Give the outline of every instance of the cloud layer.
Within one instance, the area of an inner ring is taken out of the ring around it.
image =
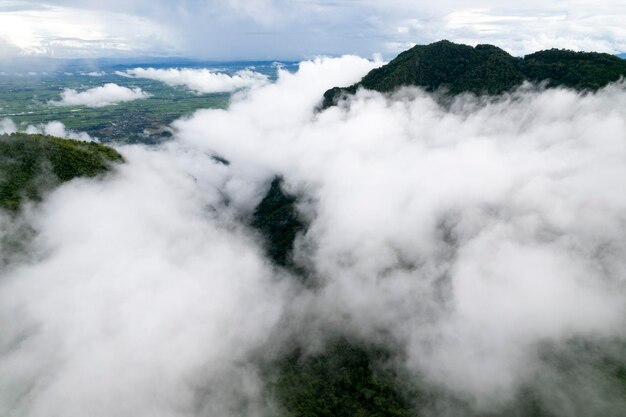
[[[29,56],[45,56],[53,58],[89,58],[114,55],[119,56],[156,55],[167,54],[180,49],[179,38],[167,23],[163,24],[140,14],[102,8],[98,10],[91,8],[89,2],[82,2],[72,7],[57,1],[47,2],[3,2],[0,6],[0,50],[9,54],[2,57]],[[10,49],[2,47],[3,42],[9,45]]]
[[[100,414],[110,416],[274,415],[276,411],[266,397],[254,357],[277,354],[284,339],[296,335],[313,348],[323,348],[323,335],[333,331],[390,344],[403,352],[399,365],[428,382],[467,396],[486,412],[546,369],[537,352],[542,343],[562,344],[571,339],[625,338],[626,198],[620,193],[626,174],[626,85],[621,83],[584,96],[569,90],[541,90],[530,86],[492,101],[463,96],[443,107],[435,96],[410,88],[390,97],[362,90],[348,105],[314,113],[324,91],[331,86],[352,84],[379,63],[349,56],[303,62],[295,75],[280,70],[278,82],[238,93],[228,110],[204,110],[175,123],[175,140],[159,148],[127,147],[120,149],[128,161],[107,179],[73,181],[54,192],[41,205],[21,214],[37,231],[28,262],[14,263],[0,273],[0,316],[9,318],[0,336],[0,411],[28,416]],[[298,238],[294,256],[320,283],[315,290],[302,289],[287,272],[275,269],[263,255],[262,246],[245,222],[275,175],[282,175],[290,192],[301,196],[298,207],[309,222],[309,230]],[[595,406],[624,402],[597,387],[556,385],[551,390],[573,389],[588,415],[599,415]],[[231,165],[214,162],[210,155],[225,157]]]
[[[12,120],[8,118],[3,118],[5,119],[0,120],[0,134],[9,134],[14,133],[18,130],[15,124]]]
[[[0,295],[2,316],[16,318],[2,328],[0,370],[11,377],[0,380],[0,408],[5,413],[13,410],[28,416],[101,414],[109,416],[191,415],[194,397],[210,386],[217,398],[211,405],[215,414],[226,415],[232,400],[227,391],[255,383],[255,373],[239,363],[250,349],[262,343],[266,334],[279,317],[282,299],[280,285],[273,285],[271,272],[248,237],[240,231],[226,230],[219,218],[208,217],[203,207],[206,202],[189,176],[176,170],[165,156],[139,149],[127,149],[123,152],[130,163],[121,168],[116,177],[103,184],[78,181],[58,191],[31,219],[40,232],[35,245],[43,250],[41,260],[30,266],[24,265],[3,273]],[[44,255],[49,249],[56,253],[52,257]],[[218,401],[222,395],[226,403],[223,407]]]
[[[33,134],[43,134],[66,139],[70,139],[84,141],[97,141],[97,139],[93,138],[86,132],[79,132],[72,130],[68,130],[62,122],[58,121],[52,121],[47,123],[38,125],[28,125],[24,133]]]
[[[53,136],[61,138],[85,141],[97,141],[97,138],[92,138],[87,132],[80,132],[68,129],[66,127],[61,121],[52,121],[44,124],[34,125],[28,125],[24,130],[23,128],[24,133],[33,134],[41,134]],[[11,118],[5,118],[0,121],[0,134],[11,134],[21,131]]]
[[[562,342],[574,337],[623,336],[626,265],[621,255],[626,248],[623,218],[626,200],[614,194],[624,179],[626,155],[626,85],[613,85],[592,96],[565,90],[536,90],[530,86],[494,101],[462,96],[447,108],[420,90],[408,89],[391,98],[363,91],[345,108],[332,108],[314,117],[311,110],[320,98],[316,63],[307,63],[295,77],[283,73],[277,84],[251,93],[232,103],[229,112],[205,111],[175,125],[181,141],[231,160],[232,178],[225,188],[230,202],[247,201],[249,192],[240,192],[234,184],[258,184],[259,175],[282,175],[294,191],[307,197],[301,209],[311,217],[310,231],[300,240],[296,254],[326,285],[313,301],[320,322],[376,338],[378,332],[390,333],[407,345],[407,366],[433,380],[482,400],[495,395],[510,395],[519,383],[530,378],[538,365],[534,351],[547,340]],[[319,68],[329,68],[333,64],[318,62]]]
[[[219,93],[232,92],[244,88],[249,88],[266,84],[268,81],[268,76],[249,70],[245,70],[239,71],[232,75],[213,71],[205,68],[201,69],[177,68],[164,69],[146,68],[136,68],[117,73],[118,75],[130,77],[145,78],[160,81],[171,86],[184,86],[198,93]]]
[[[52,101],[51,104],[58,106],[77,106],[100,107],[108,106],[116,103],[125,102],[148,98],[151,95],[143,91],[139,87],[131,88],[120,86],[114,83],[107,83],[102,86],[96,87],[80,92],[76,90],[67,88],[62,92],[60,101]]]
[[[377,52],[390,56],[415,43],[423,44],[444,39],[472,44],[483,43],[495,44],[518,56],[548,48],[567,48],[617,53],[626,51],[624,22],[626,9],[622,0],[541,1],[533,0],[518,4],[492,0],[457,1],[391,0],[383,3],[369,0],[350,1],[224,0],[132,1],[89,2],[72,0],[51,0],[44,2],[32,0],[0,6],[0,50],[12,54],[24,54],[64,57],[179,55],[216,59],[302,59],[324,54],[357,53],[368,57]]]

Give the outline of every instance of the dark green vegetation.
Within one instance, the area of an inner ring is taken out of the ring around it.
[[[61,139],[40,135],[14,134],[10,135],[0,135],[0,207],[12,211],[18,210],[22,201],[26,199],[36,201],[41,199],[42,193],[61,183],[65,182],[77,177],[92,177],[108,171],[113,162],[122,162],[122,156],[112,148],[100,144]]]
[[[418,86],[432,92],[444,87],[449,94],[469,93],[495,95],[512,90],[526,80],[536,82],[547,82],[548,87],[562,86],[579,90],[596,90],[626,75],[626,61],[615,56],[601,53],[589,53],[555,49],[537,52],[521,58],[515,58],[500,48],[490,45],[478,45],[474,47],[453,43],[445,40],[428,45],[418,45],[402,53],[383,67],[370,71],[360,82],[345,88],[336,87],[325,92],[322,107],[326,108],[335,104],[346,94],[354,94],[359,87],[382,92],[392,92],[403,86]]]
[[[268,257],[278,265],[285,267],[293,267],[292,252],[295,239],[297,234],[306,228],[296,209],[296,197],[290,195],[283,190],[283,180],[279,177],[275,177],[271,183],[268,191],[253,213],[252,226],[260,232],[265,240]]]
[[[389,357],[386,350],[355,345],[344,340],[340,340],[328,347],[323,353],[307,356],[299,348],[289,354],[278,364],[279,374],[270,387],[273,394],[279,399],[287,414],[296,417],[351,417],[402,417],[415,415],[406,385],[401,383],[396,373],[392,368],[386,367]]]
[[[601,415],[607,417],[623,417],[626,412],[626,344],[619,340],[572,340],[567,343],[548,343],[537,348],[537,361],[542,365],[524,381],[510,400],[480,408],[470,397],[427,382],[418,375],[410,374],[402,368],[402,352],[392,345],[375,345],[350,337],[338,335],[316,353],[308,353],[307,346],[292,339],[293,347],[269,363],[261,365],[268,395],[278,404],[279,414],[288,417],[414,417],[431,416],[454,417],[593,417]],[[297,198],[285,191],[282,179],[276,176],[253,215],[252,225],[265,238],[268,255],[275,264],[294,270],[292,256],[295,237],[307,229],[297,210]],[[316,291],[318,286],[304,286],[302,291]],[[295,268],[295,277],[303,276],[302,271]],[[222,158],[218,158],[219,163],[229,163]]]
[[[605,86],[610,83],[618,80],[626,75],[626,61],[609,54],[582,52],[552,49],[538,52],[525,56],[521,63],[520,67],[526,78],[534,82],[547,81],[549,87],[563,86],[580,90],[589,90],[594,91]]]
[[[303,349],[295,349],[271,365],[268,386],[270,395],[277,399],[284,415],[295,417],[358,417],[382,416],[503,417],[593,417],[597,416],[622,417],[626,409],[626,345],[620,341],[595,341],[573,340],[563,345],[549,344],[539,350],[540,369],[519,387],[514,397],[503,403],[480,407],[470,398],[427,383],[418,377],[406,375],[396,367],[400,363],[390,348],[378,347],[341,338],[328,345],[320,354],[305,354]]]

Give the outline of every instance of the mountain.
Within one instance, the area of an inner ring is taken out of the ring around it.
[[[294,266],[291,256],[296,235],[306,229],[305,225],[296,209],[297,198],[283,191],[283,179],[276,176],[271,183],[267,193],[254,211],[251,226],[258,231],[264,238],[268,257],[279,266],[290,267]]]
[[[354,94],[359,87],[382,92],[391,92],[403,86],[419,86],[430,92],[443,88],[451,95],[467,92],[477,94],[497,95],[510,90],[520,85],[525,81],[546,82],[548,87],[562,86],[582,90],[596,90],[626,75],[626,61],[610,54],[553,49],[537,52],[521,58],[513,57],[505,51],[493,45],[479,45],[472,47],[444,40],[428,45],[418,45],[402,53],[389,63],[368,73],[360,82],[345,88],[335,87],[325,92],[322,108],[326,108],[336,104],[345,94]]]
[[[63,139],[47,136],[15,133],[10,135],[0,135],[0,208],[12,211],[18,210],[24,200],[40,200],[43,193],[62,183],[77,177],[92,177],[106,172],[110,169],[113,162],[122,162],[124,158],[116,151],[110,147],[94,143]]]
[[[618,55],[617,56],[623,59],[626,59],[626,53],[623,53]]]

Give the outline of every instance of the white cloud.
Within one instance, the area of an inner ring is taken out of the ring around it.
[[[626,18],[626,10],[616,10],[614,14],[580,14],[579,10],[568,13],[567,8],[548,13],[532,13],[513,10],[511,14],[504,14],[496,9],[480,8],[455,10],[446,16],[444,26],[436,32],[442,36],[449,36],[457,41],[474,45],[478,43],[494,43],[512,53],[519,56],[545,49],[562,48],[580,51],[592,51],[616,53],[626,49],[626,28],[621,24]],[[515,37],[509,36],[512,32],[516,33]]]
[[[151,79],[163,82],[171,86],[185,86],[190,89],[199,93],[209,93],[232,92],[244,88],[250,88],[266,84],[268,81],[268,76],[249,70],[245,70],[239,71],[232,75],[213,71],[205,68],[201,69],[177,68],[164,69],[146,68],[136,68],[121,72],[121,70],[115,73],[122,76]]]
[[[85,141],[97,141],[97,139],[92,137],[85,132],[79,132],[72,130],[68,130],[62,122],[56,121],[52,121],[44,124],[34,125],[28,125],[24,131],[25,133],[32,134],[43,134],[67,139],[71,139]],[[12,119],[8,118],[0,119],[0,134],[10,134],[20,131]]]
[[[84,141],[97,141],[97,138],[92,138],[87,132],[79,132],[72,130],[68,130],[62,122],[58,121],[52,121],[47,123],[38,125],[28,125],[24,133],[33,134],[42,134],[66,139],[70,139]]]
[[[117,169],[115,175],[103,181],[82,180],[70,182],[53,193],[34,211],[25,211],[25,220],[37,230],[32,262],[14,264],[0,270],[0,316],[12,318],[9,325],[0,327],[0,408],[0,415],[13,412],[30,417],[58,414],[73,417],[95,414],[110,416],[140,416],[242,415],[242,399],[253,416],[265,415],[266,402],[259,385],[259,376],[249,358],[268,342],[267,335],[280,325],[284,304],[294,296],[289,291],[289,280],[273,269],[262,255],[262,250],[243,225],[235,222],[218,186],[230,176],[224,165],[214,164],[204,153],[172,143],[166,148],[155,149],[135,147],[121,148],[127,163]],[[345,75],[346,66],[332,60],[325,73],[327,80],[312,80],[324,89],[334,82],[354,81],[372,66],[366,61],[353,58],[352,75]]]
[[[312,219],[311,227],[296,252],[326,285],[314,298],[315,313],[303,312],[330,327],[349,328],[367,338],[376,338],[381,328],[405,343],[409,367],[431,380],[475,397],[481,405],[493,397],[506,398],[540,366],[535,349],[545,341],[560,343],[572,337],[623,336],[626,295],[624,291],[626,232],[621,214],[626,207],[626,197],[615,195],[626,177],[626,84],[618,84],[586,97],[567,90],[536,91],[530,88],[492,102],[462,96],[448,109],[442,108],[432,96],[410,88],[389,99],[377,93],[361,92],[346,108],[334,107],[314,117],[312,113],[333,60],[304,64],[297,75],[282,74],[278,82],[234,100],[228,112],[205,110],[175,125],[179,138],[189,145],[229,159],[232,177],[223,189],[230,201],[244,205],[255,192],[240,184],[259,190],[259,177],[281,174],[292,189],[307,196],[301,207]]]
[[[21,5],[0,12],[0,45],[4,41],[25,55],[46,56],[60,58],[108,56],[112,55],[167,54],[179,49],[177,35],[165,25],[159,24],[148,18],[136,15],[100,10],[96,11],[83,8],[85,3],[76,8],[43,4],[29,6],[27,2]]]
[[[102,86],[96,87],[80,92],[76,90],[67,88],[62,92],[60,101],[51,101],[50,103],[57,106],[77,106],[100,107],[108,106],[116,103],[125,102],[148,98],[151,95],[143,91],[139,87],[131,88],[120,86],[114,83],[108,83]]]
[[[76,181],[58,190],[30,218],[39,232],[36,245],[47,252],[36,264],[19,266],[7,277],[3,269],[0,314],[15,318],[0,331],[0,373],[0,410],[33,417],[60,414],[70,417],[98,414],[109,416],[186,416],[202,405],[203,396],[209,396],[207,415],[229,415],[229,409],[258,378],[246,361],[251,349],[265,342],[266,334],[281,316],[284,285],[273,281],[273,273],[250,238],[240,230],[227,229],[220,218],[206,215],[205,200],[191,177],[175,168],[167,155],[135,147],[122,150],[128,162],[107,182]],[[256,392],[247,393],[256,402]],[[249,404],[260,409],[262,402]]]
[[[39,206],[22,214],[37,232],[29,262],[14,262],[0,271],[0,316],[10,318],[0,332],[0,412],[32,417],[62,415],[69,417],[98,414],[122,416],[271,415],[252,357],[271,357],[282,352],[284,338],[297,334],[311,346],[320,347],[320,333],[329,329],[396,346],[406,355],[400,366],[475,401],[487,415],[494,399],[504,402],[520,383],[531,383],[544,372],[538,351],[543,342],[559,345],[572,338],[625,338],[626,197],[622,192],[626,172],[626,84],[617,84],[590,95],[561,89],[545,91],[527,87],[493,101],[464,95],[445,108],[425,92],[410,88],[390,97],[362,90],[348,105],[314,113],[324,90],[335,85],[349,85],[379,64],[351,56],[303,62],[295,75],[280,70],[278,82],[238,93],[228,110],[204,110],[175,123],[175,139],[161,148],[122,147],[127,162],[109,179],[73,181],[54,192]],[[278,173],[289,189],[304,196],[298,204],[311,223],[306,235],[299,237],[295,252],[322,286],[314,290],[290,288],[298,280],[272,268],[246,224],[248,216]],[[594,385],[549,387],[561,406],[573,392],[582,403],[581,415],[607,415],[594,408],[615,402],[623,407],[623,395]],[[228,166],[212,162],[215,153],[231,162]],[[594,370],[580,367],[571,374],[593,375]],[[565,405],[554,414],[568,413]]]
[[[85,75],[95,77],[100,77],[106,75],[106,72],[102,71],[91,71],[93,72],[89,72],[85,73]]]
[[[626,16],[626,7],[621,0],[575,1],[560,0],[549,2],[534,0],[518,3],[506,3],[494,0],[476,0],[469,2],[450,0],[437,2],[394,0],[382,3],[369,0],[351,1],[305,1],[266,0],[244,1],[208,0],[174,1],[154,0],[91,2],[72,0],[52,0],[43,4],[25,1],[0,11],[0,51],[4,51],[2,38],[12,55],[16,52],[62,57],[181,55],[214,59],[288,59],[330,54],[358,53],[366,57],[377,51],[395,55],[401,45],[429,43],[443,39],[471,44],[492,43],[516,55],[521,55],[551,47],[608,52],[625,52],[626,45],[623,21]]]
[[[18,130],[15,124],[12,120],[8,118],[3,118],[5,119],[0,120],[0,134],[9,134],[14,133]]]

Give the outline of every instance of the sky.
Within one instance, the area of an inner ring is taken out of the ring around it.
[[[70,58],[174,56],[216,60],[257,59],[306,59],[321,55],[355,54],[368,57],[376,53],[391,57],[413,45],[445,39],[468,44],[493,43],[518,56],[552,47],[615,53],[626,52],[626,2],[619,0],[526,1],[522,2],[487,0],[466,1],[452,0],[431,1],[419,0],[243,0],[81,0],[32,1],[0,0],[0,55],[6,59],[23,56]]]

